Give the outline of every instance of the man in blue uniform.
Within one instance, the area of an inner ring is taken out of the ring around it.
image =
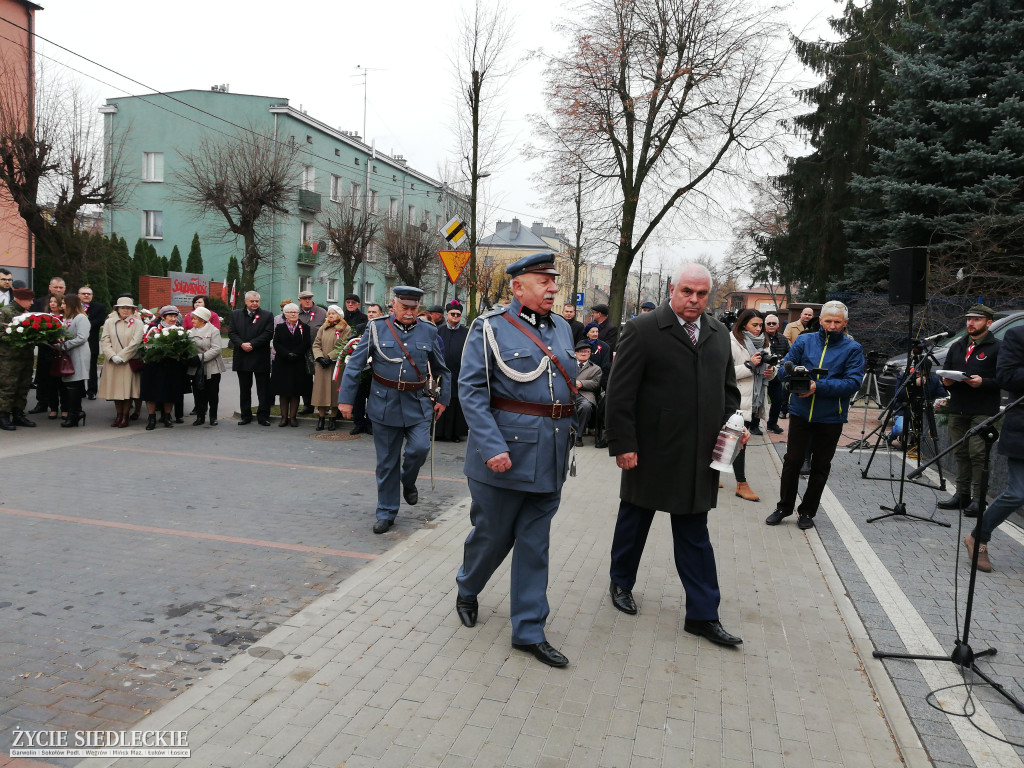
[[[399,482],[406,502],[413,506],[418,502],[417,476],[430,451],[430,426],[432,419],[443,413],[450,397],[450,376],[437,340],[437,329],[428,322],[417,320],[417,310],[424,291],[413,287],[399,286],[394,289],[393,316],[370,320],[346,366],[339,394],[339,410],[344,418],[350,419],[359,386],[359,374],[365,366],[368,355],[372,357],[372,382],[366,410],[372,425],[377,458],[376,472],[378,495],[374,533],[383,534],[392,527],[399,508]],[[440,390],[435,403],[429,398],[430,386]],[[403,439],[405,443],[404,457],[401,456]]]
[[[464,561],[458,573],[456,610],[464,626],[474,627],[478,613],[478,595],[509,552],[514,549],[511,576],[512,646],[553,667],[565,667],[569,660],[547,642],[544,630],[549,608],[547,597],[549,532],[567,472],[576,417],[573,402],[576,387],[568,371],[577,369],[570,326],[563,318],[551,312],[556,293],[554,253],[539,253],[523,258],[507,267],[515,299],[507,306],[482,315],[473,323],[463,353],[459,392],[469,429],[465,468],[472,499],[470,516],[473,527],[465,542]]]

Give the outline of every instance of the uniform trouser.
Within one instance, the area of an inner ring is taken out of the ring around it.
[[[715,558],[707,527],[707,513],[692,514],[670,514],[675,564],[686,595],[685,619],[707,621],[717,620],[720,596]],[[655,511],[621,500],[612,543],[610,577],[612,583],[630,592],[635,585],[639,566]]]
[[[794,415],[790,415],[787,451],[784,459],[780,485],[780,499],[776,508],[791,513],[795,507],[800,475],[800,469],[804,462],[806,453],[812,440],[813,444],[810,449],[810,470],[806,488],[798,508],[799,514],[814,517],[830,473],[831,465],[843,427],[843,423],[813,423]]]
[[[958,447],[955,452],[956,468],[956,493],[961,496],[977,499],[980,494],[981,475],[985,456],[985,443],[981,436],[975,436]],[[952,443],[963,438],[967,431],[991,417],[986,415],[971,415],[949,414],[947,420],[949,438]]]
[[[236,371],[239,383],[240,415],[245,419],[251,419],[251,390],[254,377],[255,379],[258,403],[257,417],[261,419],[269,419],[273,399],[270,393],[270,372]]]
[[[371,389],[371,384],[372,380],[370,376],[366,376],[360,378],[353,407],[352,421],[357,426],[367,426],[370,422],[366,415],[366,408],[367,402]]]
[[[784,412],[782,407],[788,402],[788,393],[784,392],[783,381],[778,377],[768,382],[767,394],[770,401],[770,405],[767,420],[768,427],[774,427],[778,426],[779,415]]]
[[[1024,506],[1024,459],[1012,457],[1007,457],[1008,474],[1005,488],[987,507],[973,534],[977,541],[983,543],[989,542],[994,529],[1003,522],[1014,512]]]
[[[378,520],[395,521],[400,503],[401,486],[415,486],[419,471],[429,455],[430,445],[430,421],[426,420],[407,427],[391,427],[373,421],[373,434],[377,457],[376,474],[378,497],[376,516]],[[404,455],[401,455],[403,438],[405,442]],[[399,471],[399,459],[402,467]]]
[[[470,518],[473,527],[464,543],[464,561],[456,577],[460,595],[475,598],[483,589],[495,571],[512,550],[510,601],[511,605],[512,642],[519,644],[533,644],[546,641],[544,630],[549,609],[546,593],[548,582],[550,523],[560,503],[561,489],[547,493],[522,492],[492,486],[469,478],[468,483],[472,498]]]
[[[31,356],[18,358],[13,356],[0,358],[0,412],[24,412],[27,402],[28,393],[31,387],[33,360]]]

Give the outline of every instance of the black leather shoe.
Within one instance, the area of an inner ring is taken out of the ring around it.
[[[800,514],[798,517],[798,528],[802,530],[807,530],[814,527],[814,522],[813,517],[805,514]]]
[[[91,401],[97,400],[96,399],[96,393],[88,393],[87,395],[87,399]]]
[[[11,419],[10,413],[6,412],[0,412],[0,429],[7,431],[15,431],[16,427],[12,424]]]
[[[684,630],[688,633],[702,637],[716,644],[724,646],[735,646],[742,643],[742,639],[725,632],[719,620],[709,621],[686,620],[684,624]]]
[[[759,436],[763,435],[763,433],[759,426],[750,426],[749,430],[750,434]]]
[[[406,502],[411,505],[417,504],[418,500],[418,489],[414,486],[403,486],[403,496]]]
[[[777,425],[768,425],[767,427],[768,431],[774,434],[783,434],[784,430]]]
[[[327,431],[336,431],[337,427],[337,419],[333,417],[328,419],[327,424]]]
[[[784,518],[793,515],[792,511],[784,511],[778,508],[765,519],[766,524],[772,526],[780,524]]]
[[[969,518],[977,518],[979,515],[980,509],[978,501],[974,500],[969,503],[963,510],[963,516]]]
[[[45,412],[48,410],[47,405],[41,403],[37,403],[33,408],[28,411],[29,414],[37,414]]]
[[[456,610],[459,618],[463,625],[469,628],[475,626],[478,614],[478,602],[476,598],[464,598],[458,594],[456,602]]]
[[[937,508],[947,510],[966,508],[972,503],[970,497],[957,494],[954,494],[947,498],[936,503]]]
[[[608,448],[608,444],[606,440],[601,439],[596,441],[594,447],[598,449],[604,449]]]
[[[615,608],[624,613],[631,615],[636,615],[638,611],[635,601],[630,591],[622,588],[612,582],[610,585],[610,593],[613,604]]]
[[[12,422],[15,426],[28,427],[36,427],[36,423],[28,419],[25,414],[19,411],[13,411],[11,418]]]
[[[376,534],[381,534],[385,533],[393,526],[393,522],[389,520],[377,520],[373,527],[373,532]]]
[[[559,668],[567,666],[569,662],[567,658],[547,642],[544,641],[536,644],[522,644],[512,643],[512,648],[530,653],[537,659],[543,663],[550,666]]]
[[[349,432],[350,435],[357,435],[366,432],[365,428],[359,425],[355,425]]]
[[[239,426],[246,425],[250,424],[253,421],[252,417],[243,417],[237,422]]]
[[[271,424],[270,419],[265,417],[261,417],[257,419],[258,425],[268,427],[272,425]]]

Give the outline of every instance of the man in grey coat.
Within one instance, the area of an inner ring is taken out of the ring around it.
[[[619,512],[611,550],[610,591],[614,607],[630,615],[638,612],[632,595],[643,550],[656,509],[670,512],[675,563],[686,594],[685,630],[721,645],[739,645],[743,640],[724,631],[718,617],[720,598],[714,554],[707,527],[708,512],[717,504],[718,472],[709,467],[719,430],[741,403],[731,355],[729,332],[723,324],[704,313],[712,280],[704,266],[687,263],[673,276],[669,301],[623,325],[606,397],[606,432],[610,450],[622,472]]]

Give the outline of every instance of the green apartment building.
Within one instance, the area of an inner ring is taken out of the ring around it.
[[[409,167],[402,156],[386,156],[363,142],[357,134],[332,128],[289,105],[286,98],[233,94],[220,88],[113,98],[100,108],[108,148],[122,142],[124,171],[132,189],[125,207],[104,211],[104,232],[125,238],[130,247],[141,237],[151,242],[160,256],[169,256],[175,244],[184,258],[197,231],[201,242],[205,272],[212,280],[223,281],[231,255],[242,261],[242,240],[225,234],[225,222],[219,214],[208,214],[201,218],[181,200],[175,181],[184,170],[182,153],[187,154],[205,139],[229,141],[239,133],[238,127],[250,128],[298,148],[296,168],[298,192],[285,213],[267,214],[270,238],[263,249],[273,255],[256,270],[255,283],[264,307],[277,311],[280,299],[295,298],[300,290],[313,290],[317,304],[342,303],[344,288],[340,265],[333,265],[317,245],[326,240],[321,222],[323,215],[348,205],[359,217],[367,213],[431,232],[447,222],[446,209],[452,205],[441,183]],[[379,243],[372,243],[353,285],[365,303],[389,301],[388,291],[398,280]],[[420,285],[426,292],[425,304],[441,301],[443,272],[438,263]]]

